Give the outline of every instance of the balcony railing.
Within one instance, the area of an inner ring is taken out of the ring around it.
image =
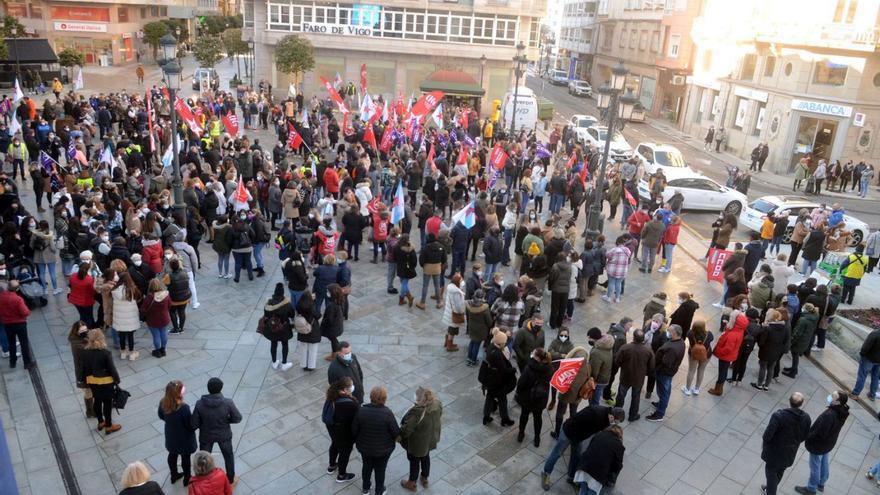
[[[862,51],[875,51],[880,41],[880,29],[870,26],[863,27],[832,23],[824,24],[770,24],[757,27],[755,34],[755,41],[796,45],[855,50]]]

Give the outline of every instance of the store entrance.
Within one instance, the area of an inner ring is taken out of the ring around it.
[[[807,153],[812,153],[811,170],[814,169],[820,159],[824,159],[829,163],[831,159],[831,152],[835,137],[838,124],[837,120],[822,119],[804,116],[800,117],[791,160],[788,171],[793,171],[794,167]]]

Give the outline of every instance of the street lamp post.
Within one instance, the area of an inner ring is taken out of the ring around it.
[[[604,189],[606,177],[606,168],[610,151],[610,146],[617,124],[618,119],[625,121],[630,119],[637,99],[629,87],[624,94],[626,78],[629,71],[623,65],[620,61],[612,70],[611,81],[605,83],[598,90],[597,107],[605,111],[607,120],[607,134],[596,189],[593,202],[588,206],[586,224],[586,238],[594,239],[603,232],[604,224],[604,216],[602,212],[602,205],[604,198]]]
[[[250,70],[250,85],[252,91],[254,87],[254,81],[253,83],[255,68],[255,54],[254,50],[255,46],[254,40],[250,39],[252,40],[248,40],[248,46],[250,53],[251,57]]]
[[[174,105],[176,98],[176,94],[180,87],[180,77],[182,70],[176,58],[178,45],[176,39],[171,33],[167,33],[159,40],[164,56],[162,67],[170,99],[172,136],[171,143],[173,155],[172,160],[173,168],[172,187],[175,215],[177,219],[185,221],[186,217],[184,213],[185,205],[183,198],[182,182],[179,159],[178,134],[179,130],[176,111]]]
[[[15,53],[15,64],[16,78],[21,85],[20,76],[20,67],[19,60],[20,56],[17,47],[17,39],[19,34],[17,27],[13,27],[10,34],[12,35],[13,43],[13,49]]]
[[[511,134],[510,139],[515,139],[516,121],[518,97],[518,90],[521,78],[524,74],[524,70],[523,66],[528,63],[528,61],[524,53],[526,47],[521,40],[516,46],[517,54],[513,59],[515,63],[515,79],[514,98],[511,119]]]

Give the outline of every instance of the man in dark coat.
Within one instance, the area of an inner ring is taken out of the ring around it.
[[[363,381],[363,372],[356,357],[353,353],[350,344],[345,341],[340,341],[338,352],[328,368],[328,383],[333,384],[345,377],[351,378],[355,389],[351,395],[357,399],[359,403],[363,403],[364,392]]]
[[[490,281],[492,276],[498,265],[502,260],[502,242],[500,236],[500,228],[496,225],[489,229],[488,234],[484,237],[483,244],[483,252],[485,256],[486,269],[484,275],[484,280]]]
[[[224,397],[222,393],[223,382],[220,378],[211,377],[207,385],[208,394],[201,397],[196,403],[191,417],[192,429],[199,429],[199,449],[204,451],[211,452],[215,442],[219,445],[224,461],[227,478],[231,484],[235,482],[235,472],[232,442],[232,433],[230,425],[242,422],[242,416],[232,400]]]
[[[880,375],[880,329],[872,331],[865,339],[860,350],[860,360],[857,375],[857,379],[851,393],[856,398],[860,395],[867,379],[870,375],[869,393],[868,397],[873,398],[877,392],[878,384],[878,375]]]
[[[685,344],[682,338],[682,328],[676,323],[668,326],[669,339],[655,352],[657,389],[659,400],[653,404],[656,408],[655,412],[646,418],[649,421],[663,421],[671,392],[673,377],[678,371],[685,354]]]
[[[799,445],[807,438],[810,428],[810,416],[801,409],[804,401],[803,395],[799,392],[794,392],[789,399],[790,407],[774,412],[763,434],[761,459],[765,461],[765,467],[766,485],[760,486],[764,495],[776,495],[778,486],[787,468],[793,465]]]
[[[750,242],[744,246],[746,253],[745,259],[743,265],[746,281],[751,281],[753,275],[764,255],[764,251],[761,243],[760,234],[756,232],[750,232]]]
[[[824,492],[824,488],[829,476],[829,468],[830,454],[838,440],[839,434],[849,414],[848,397],[844,391],[834,391],[826,397],[827,408],[819,416],[810,428],[805,444],[806,448],[810,455],[810,476],[807,486],[795,486],[795,492],[805,495],[815,495],[817,491]]]
[[[621,348],[626,344],[627,334],[632,327],[634,321],[625,315],[619,322],[611,324],[608,333],[614,340],[612,351],[612,360],[611,377],[609,382],[603,390],[603,399],[607,401],[612,401],[612,386],[619,369],[615,359]]]
[[[655,356],[650,347],[645,345],[645,336],[643,330],[639,329],[633,333],[633,342],[623,345],[615,356],[614,361],[620,372],[620,381],[615,406],[622,408],[628,391],[632,390],[629,411],[629,421],[634,422],[640,418],[638,411],[641,392],[646,376],[654,371]]]

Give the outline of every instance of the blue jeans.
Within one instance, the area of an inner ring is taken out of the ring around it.
[[[762,252],[762,256],[766,256],[767,249],[770,244],[771,240],[769,239],[763,239],[762,237],[761,242]]]
[[[242,268],[247,270],[248,277],[251,281],[253,278],[253,269],[251,263],[251,253],[246,252],[242,253],[237,252],[233,252],[235,271],[234,280],[238,282]]]
[[[268,244],[266,243],[254,243],[253,248],[253,256],[255,261],[256,267],[254,267],[258,270],[263,268],[263,259],[262,252],[263,248]]]
[[[165,348],[168,340],[168,330],[167,326],[163,327],[148,327],[150,332],[152,336],[154,348],[157,350]]]
[[[477,362],[479,354],[479,352],[482,342],[476,341],[471,340],[468,345],[468,352],[467,357],[468,361],[473,362]]]
[[[809,276],[816,268],[819,260],[811,260],[803,259],[802,275]]]
[[[386,275],[387,289],[393,289],[393,283],[396,273],[396,263],[392,262],[387,263]]]
[[[829,453],[819,455],[811,453],[809,457],[810,475],[807,487],[809,491],[816,492],[818,487],[820,486],[824,487],[829,477]]]
[[[61,264],[62,262],[62,276],[66,278],[71,275],[74,268],[74,260],[70,260],[62,259]]]
[[[4,326],[0,323],[0,349],[3,352],[9,352],[8,340],[6,335]]]
[[[463,280],[465,276],[465,263],[467,255],[466,249],[465,251],[452,251],[452,262],[449,275],[451,277],[457,272],[461,274]]]
[[[656,375],[656,381],[657,391],[659,399],[659,403],[656,409],[656,413],[661,417],[665,416],[666,409],[668,405],[670,396],[673,376],[664,374],[658,372]]]
[[[622,289],[623,278],[608,277],[608,285],[607,296],[613,300],[621,297]]]
[[[48,274],[51,280],[52,285],[53,289],[57,289],[56,265],[55,261],[50,263],[37,263],[36,265],[39,279],[41,284],[44,289],[47,289],[46,271],[48,268]]]
[[[875,476],[876,477],[879,473],[880,475],[880,461],[878,461],[874,466],[870,468],[868,472]]]
[[[673,263],[673,252],[676,246],[675,244],[667,244],[669,243],[663,245],[664,253],[664,257],[666,261],[666,265],[665,266],[666,270],[671,271]]]
[[[643,245],[642,247],[641,268],[646,271],[650,271],[653,269],[656,258],[656,247],[650,247]]]
[[[304,292],[305,291],[301,291],[289,290],[290,297],[291,301],[291,306],[294,310],[295,312],[296,308],[296,307]]]
[[[222,275],[229,274],[229,265],[230,253],[226,252],[228,253],[218,254],[218,260],[217,264],[218,268],[218,273]]]
[[[555,193],[551,193],[550,199],[549,210],[551,214],[555,214],[559,212],[565,200],[565,196],[561,194]]]
[[[861,198],[865,198],[867,194],[869,185],[869,181],[866,179],[860,179],[859,186],[860,192],[859,190],[859,195]]]
[[[485,266],[483,279],[487,281],[491,281],[494,273],[497,269],[498,263],[486,263]]]
[[[510,248],[513,238],[514,229],[505,229],[503,234],[504,236],[504,242],[502,256],[502,263],[509,263],[511,258],[510,257]]]
[[[404,297],[406,295],[411,295],[411,292],[409,288],[409,283],[410,279],[400,277],[400,287],[399,295],[400,297]]]
[[[771,255],[773,254],[775,249],[776,254],[778,254],[780,250],[780,247],[782,243],[783,237],[779,236],[774,236],[771,241],[770,247],[769,251]]]
[[[874,397],[877,392],[878,386],[878,378],[880,378],[880,364],[872,362],[861,356],[860,359],[857,374],[857,379],[855,385],[852,390],[852,395],[860,395],[864,386],[866,379],[870,373],[869,397]]]
[[[607,384],[596,384],[596,388],[591,398],[588,405],[595,406],[599,405],[604,390]]]
[[[438,302],[441,289],[441,283],[442,275],[423,275],[423,282],[420,302],[424,305],[425,299],[426,300],[429,284],[433,282],[435,294],[438,298]]]
[[[562,455],[566,448],[571,444],[569,463],[567,473],[568,478],[572,478],[575,472],[578,463],[580,442],[571,442],[565,434],[564,430],[560,429],[558,435],[556,442],[545,462],[543,472],[547,474],[552,474],[554,468],[556,463]],[[559,404],[559,407],[564,407],[564,404]]]
[[[628,201],[623,201],[623,211],[622,215],[620,219],[620,225],[621,229],[625,227],[628,219],[631,214],[635,211]]]

